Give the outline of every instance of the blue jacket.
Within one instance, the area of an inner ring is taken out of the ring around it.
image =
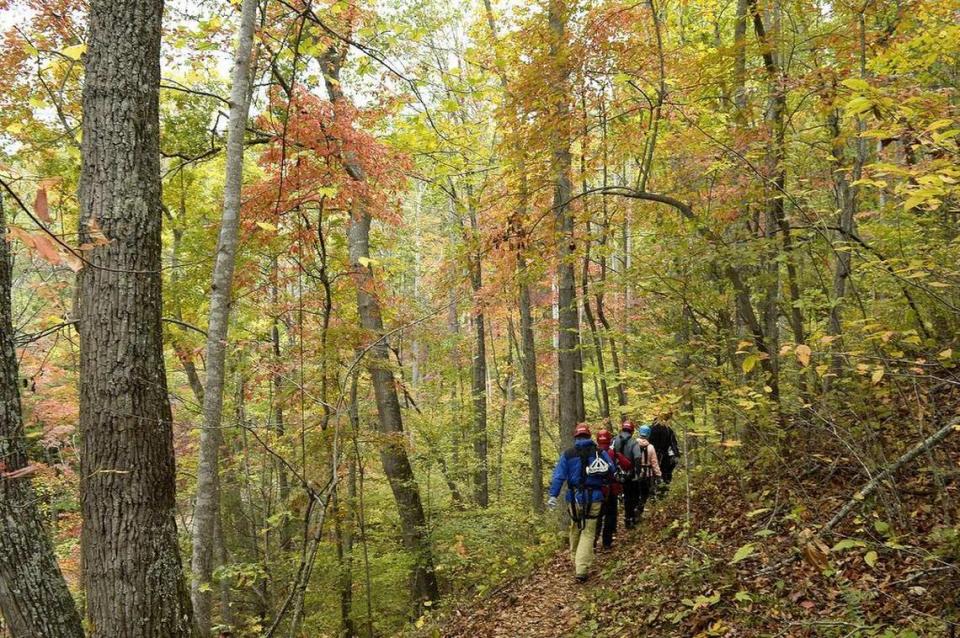
[[[588,438],[575,439],[574,447],[564,452],[560,457],[553,474],[549,494],[552,498],[559,496],[563,483],[567,483],[568,489],[566,495],[566,500],[571,503],[575,490],[578,503],[586,503],[598,502],[603,499],[601,488],[612,481],[615,473],[614,464],[609,455],[604,451],[599,450],[593,440]],[[581,453],[586,457],[588,466],[598,457],[606,463],[608,468],[606,473],[585,475],[585,484],[581,486],[584,475],[580,457]]]

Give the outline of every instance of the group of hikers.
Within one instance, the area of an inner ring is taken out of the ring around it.
[[[566,484],[566,501],[570,516],[569,542],[577,582],[586,582],[598,539],[603,551],[611,548],[616,532],[618,517],[618,504],[622,498],[625,528],[632,529],[639,522],[649,499],[666,493],[672,480],[673,472],[679,461],[680,451],[675,433],[669,424],[673,414],[666,412],[654,419],[652,425],[642,425],[638,428],[628,418],[621,423],[621,430],[615,437],[606,429],[599,430],[594,442],[588,423],[578,424],[574,432],[574,445],[560,456],[553,474],[547,504],[551,509],[556,508],[562,488]]]

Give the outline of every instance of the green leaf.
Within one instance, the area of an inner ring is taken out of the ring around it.
[[[751,354],[744,359],[742,363],[742,369],[745,374],[749,374],[750,372],[755,366],[759,361],[759,356],[755,354]]]
[[[836,544],[831,548],[831,552],[838,552],[850,549],[857,547],[865,547],[866,543],[862,541],[854,539],[843,539]]]
[[[849,101],[845,106],[845,111],[848,116],[861,114],[869,110],[874,106],[871,100],[862,96],[857,96]]]
[[[876,551],[871,551],[867,552],[864,556],[864,560],[866,564],[872,568],[875,566],[878,559],[878,555]]]
[[[753,602],[753,599],[749,593],[741,590],[736,593],[734,597],[736,601],[740,602],[744,602],[748,603]]]
[[[754,552],[755,548],[754,544],[748,543],[737,550],[730,562],[730,564],[735,564],[742,561],[747,558],[751,556]]]

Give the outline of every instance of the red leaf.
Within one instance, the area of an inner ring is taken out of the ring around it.
[[[37,191],[34,205],[34,209],[39,219],[45,223],[50,223],[52,219],[49,212],[48,199],[46,189],[41,187]]]

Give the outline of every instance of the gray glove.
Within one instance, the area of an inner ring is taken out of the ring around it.
[[[547,499],[547,507],[552,510],[556,508],[558,503],[557,498],[552,496]]]

